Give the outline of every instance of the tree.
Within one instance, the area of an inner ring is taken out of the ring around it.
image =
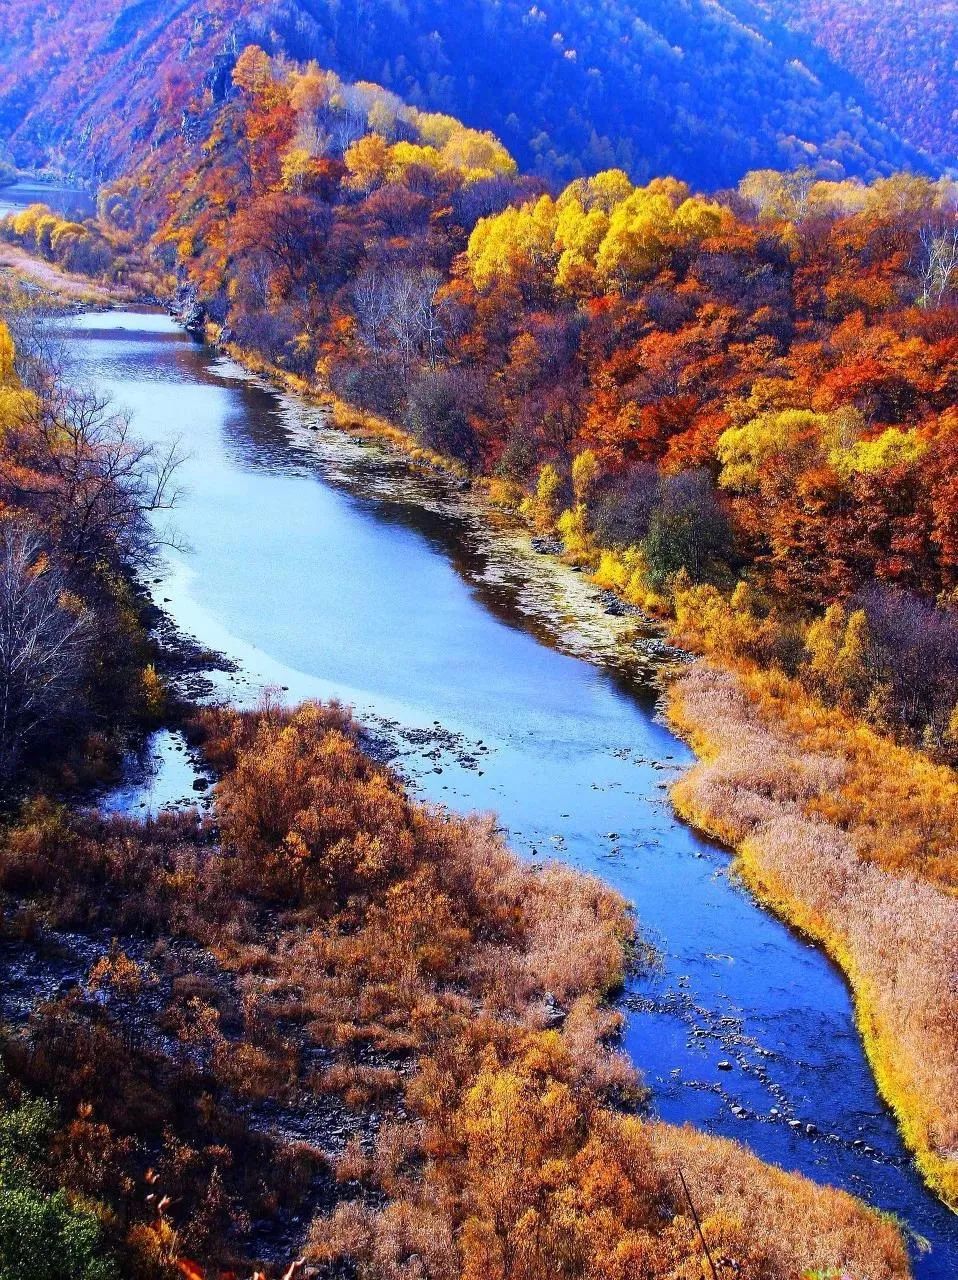
[[[731,549],[731,533],[728,519],[718,501],[708,472],[700,470],[667,477],[663,480],[660,500],[652,514],[647,535],[642,544],[650,582],[657,589],[661,589],[671,577],[685,569],[692,581],[701,581],[715,564],[729,556]]]
[[[938,608],[910,592],[875,584],[861,591],[855,601],[867,622],[870,666],[876,680],[886,687],[890,710],[897,720],[918,730],[928,726],[942,735],[946,732],[952,710],[958,701],[958,618],[951,610]]]
[[[16,349],[9,327],[2,321],[0,321],[0,384],[8,384],[13,382],[16,377],[15,369]]]
[[[369,133],[354,142],[345,153],[343,159],[349,175],[348,183],[354,190],[367,194],[385,181],[390,158],[390,148],[379,133]]]
[[[535,493],[523,502],[522,511],[532,522],[539,532],[546,533],[553,531],[558,517],[562,501],[563,483],[562,477],[554,464],[548,463],[541,468],[537,480]]]
[[[940,306],[946,295],[958,285],[958,224],[939,229],[929,226],[922,227],[920,234],[921,250],[917,266],[920,289],[918,304],[925,308]]]
[[[590,450],[585,450],[573,459],[571,470],[571,476],[574,496],[577,503],[586,503],[594,485],[598,474],[598,464],[595,454]]]
[[[326,204],[306,196],[279,192],[268,192],[256,198],[234,221],[233,247],[236,254],[261,255],[266,259],[271,279],[282,297],[318,282],[327,269],[324,252],[332,221],[331,212]]]
[[[42,1190],[36,1169],[42,1164],[54,1125],[54,1114],[48,1103],[27,1099],[15,1108],[0,1110],[0,1280],[115,1280],[116,1268],[105,1252],[100,1223],[91,1211],[72,1205],[62,1190],[51,1195]]]
[[[17,467],[0,471],[0,498],[33,513],[68,571],[90,577],[103,565],[123,570],[147,564],[154,552],[157,534],[147,517],[175,506],[178,495],[173,479],[182,459],[176,442],[163,450],[134,439],[126,415],[109,412],[109,401],[95,390],[71,387],[55,368],[40,374],[35,403],[10,440],[21,462]]]
[[[639,545],[648,533],[650,521],[659,495],[659,478],[657,468],[649,464],[638,464],[619,474],[603,479],[591,504],[591,522],[600,545],[622,550]]]
[[[720,480],[722,487],[737,492],[746,492],[760,488],[770,462],[775,459],[791,470],[807,462],[816,453],[827,421],[824,415],[801,409],[786,409],[763,413],[740,426],[731,427],[722,434],[717,443],[716,454],[722,465]]]
[[[447,370],[428,370],[410,390],[408,414],[409,427],[418,439],[430,449],[453,458],[471,468],[479,461],[478,441],[469,416],[471,392],[460,373]]]
[[[847,625],[847,613],[840,603],[831,603],[823,615],[812,622],[805,636],[805,648],[807,655],[807,670],[809,679],[822,692],[832,695],[835,691],[839,657]]]
[[[271,59],[262,48],[256,45],[249,45],[240,54],[233,69],[232,78],[235,86],[251,97],[264,93],[273,83],[274,78]]]
[[[398,362],[403,382],[407,381],[417,358],[425,358],[431,367],[435,368],[443,343],[443,314],[446,306],[439,290],[441,279],[437,272],[429,269],[391,269],[383,271],[372,268],[361,273],[353,288],[354,305],[361,335],[368,348]]]
[[[803,166],[789,173],[772,170],[753,170],[744,176],[738,187],[739,194],[753,206],[759,218],[792,221],[799,221],[805,217],[808,211],[810,196],[816,184],[816,174],[809,166]]]
[[[68,595],[63,575],[55,568],[39,535],[28,527],[9,520],[0,525],[0,777],[9,778],[24,749],[40,731],[65,715],[81,680],[90,637],[91,615]]]

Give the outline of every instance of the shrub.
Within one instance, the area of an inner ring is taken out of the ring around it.
[[[113,1280],[117,1273],[113,1260],[107,1257],[99,1221],[91,1211],[73,1205],[62,1190],[50,1194],[41,1187],[39,1170],[54,1126],[54,1114],[46,1104],[33,1099],[17,1107],[0,1109],[0,1280]]]
[[[409,429],[426,448],[462,463],[469,468],[475,467],[479,459],[478,441],[470,419],[470,410],[475,397],[470,383],[456,371],[431,370],[423,374],[410,390],[408,399],[407,422]]]
[[[651,515],[647,534],[642,543],[650,584],[660,590],[670,578],[684,569],[694,582],[701,581],[727,560],[731,552],[731,531],[728,519],[718,499],[710,477],[706,471],[692,471],[662,479],[660,495]]]
[[[640,544],[647,536],[651,519],[659,496],[659,476],[657,467],[647,464],[634,466],[622,474],[606,478],[600,485],[590,506],[590,521],[600,546],[622,550]]]

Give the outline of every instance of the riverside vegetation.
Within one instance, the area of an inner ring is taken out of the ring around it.
[[[60,1183],[61,1238],[85,1224],[74,1260],[18,1276],[214,1275],[265,1260],[285,1269],[293,1249],[319,1275],[348,1261],[366,1276],[688,1276],[700,1274],[708,1253],[723,1271],[754,1278],[795,1276],[807,1267],[892,1279],[909,1273],[898,1230],[848,1196],[766,1167],[736,1144],[640,1120],[632,1111],[641,1091],[631,1067],[607,1043],[618,1018],[601,1000],[620,980],[634,928],[622,901],[602,884],[557,865],[533,872],[503,848],[487,821],[448,818],[411,803],[393,777],[362,754],[350,717],[334,706],[306,705],[297,710],[206,711],[193,726],[220,778],[209,823],[189,814],[148,824],[73,817],[37,799],[5,836],[0,867],[8,902],[7,949],[19,956],[57,946],[77,980],[8,1028],[3,1044],[8,1124],[36,1115],[37,1161],[24,1175],[31,1194]],[[38,1097],[57,1100],[40,1113]]]

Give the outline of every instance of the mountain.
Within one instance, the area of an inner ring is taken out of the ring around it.
[[[374,79],[419,108],[445,112],[500,136],[523,168],[557,182],[616,164],[637,180],[668,172],[706,189],[734,184],[748,169],[812,164],[828,177],[871,177],[904,167],[926,169],[929,159],[882,120],[862,82],[866,72],[841,67],[809,34],[787,25],[794,15],[745,0],[589,0],[581,4],[566,0],[369,0],[179,0],[161,8],[150,0],[7,0],[0,15],[0,134],[20,165],[47,164],[95,179],[119,174],[160,136],[213,106],[227,91],[232,61],[249,42],[301,61],[313,58],[351,80]]]
[[[890,125],[911,144],[936,154],[953,167],[958,161],[958,109],[954,89],[954,74],[958,64],[958,4],[953,0],[770,0],[771,12],[795,30],[813,38],[838,63],[870,85],[873,98]]]

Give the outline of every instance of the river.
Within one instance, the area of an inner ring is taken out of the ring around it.
[[[931,1280],[958,1275],[958,1219],[925,1190],[872,1081],[842,978],[822,954],[757,906],[730,873],[730,858],[678,821],[668,802],[667,783],[692,761],[689,750],[656,719],[654,687],[621,634],[628,621],[597,613],[584,577],[531,552],[520,539],[492,537],[470,498],[446,480],[412,476],[400,459],[330,428],[321,409],[265,387],[228,359],[189,339],[162,313],[113,312],[72,317],[62,325],[75,376],[108,392],[131,412],[138,435],[159,442],[180,435],[189,454],[181,478],[187,488],[174,520],[189,549],[170,550],[151,587],[157,600],[188,634],[237,661],[237,671],[216,677],[221,691],[246,705],[272,684],[288,699],[339,696],[388,743],[418,794],[457,810],[495,810],[513,847],[533,858],[556,856],[603,877],[634,903],[643,929],[662,954],[660,966],[627,986],[625,1047],[646,1076],[657,1115],[741,1140],[767,1160],[852,1191],[900,1217],[932,1250],[915,1250],[916,1275]],[[190,795],[191,775],[181,743],[164,733],[109,803],[138,813]]]
[[[96,209],[95,199],[90,193],[57,183],[44,183],[34,179],[25,178],[0,188],[0,219],[11,213],[16,213],[34,203],[44,203],[56,214],[81,220],[92,216]]]

